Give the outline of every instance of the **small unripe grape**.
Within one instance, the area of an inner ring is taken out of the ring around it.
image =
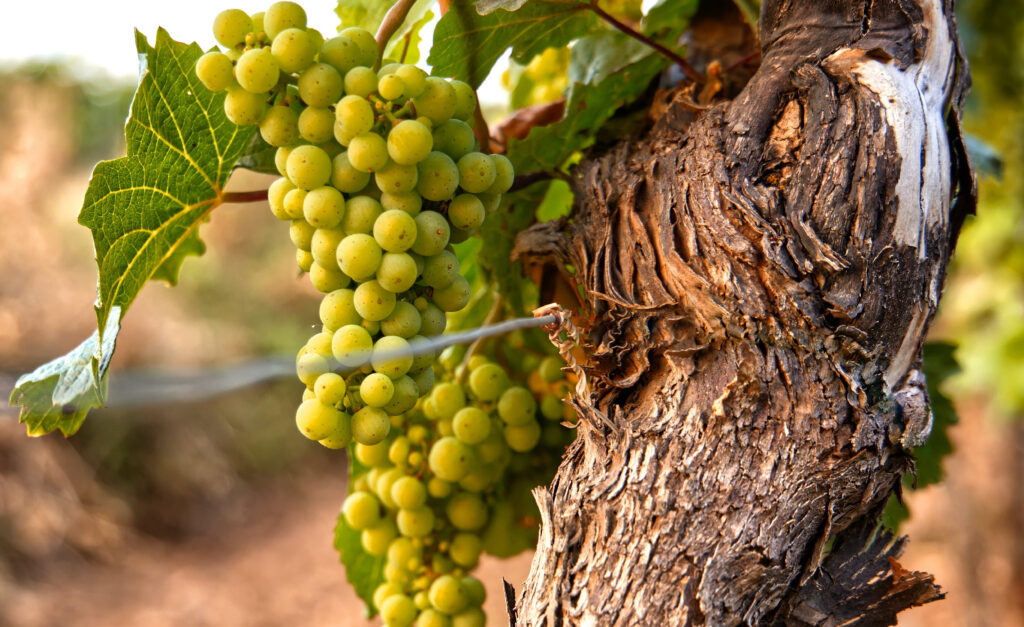
[[[414,120],[403,120],[393,127],[387,138],[387,148],[390,158],[397,163],[404,165],[414,165],[425,159],[430,153],[433,148],[433,138],[430,130],[422,124]]]
[[[299,136],[298,125],[299,114],[288,106],[273,106],[268,108],[263,117],[259,122],[260,134],[267,143],[275,147],[287,146],[296,142]]]
[[[412,247],[417,237],[417,224],[414,218],[404,212],[396,210],[390,210],[382,213],[376,220],[373,227],[373,236],[382,249],[392,252],[404,252]]]
[[[468,608],[456,614],[451,617],[451,627],[485,627],[486,623],[486,616],[483,610],[478,607],[468,607]]]
[[[370,182],[370,174],[356,169],[352,166],[348,158],[347,152],[342,152],[334,157],[331,179],[331,184],[341,191],[349,194],[358,192],[364,188]]]
[[[286,167],[289,179],[299,188],[309,190],[317,188],[326,184],[330,177],[332,169],[331,159],[325,151],[317,146],[303,145],[293,149],[289,155]]]
[[[287,216],[293,220],[304,220],[303,208],[305,197],[309,193],[305,190],[296,188],[291,190],[285,195],[284,202],[284,210]]]
[[[313,62],[317,49],[311,36],[304,30],[297,28],[288,28],[277,34],[273,39],[271,52],[276,59],[281,69],[288,73],[301,72]]]
[[[325,358],[319,354],[313,352],[309,352],[301,355],[297,360],[296,366],[298,378],[307,386],[312,386],[318,377],[329,370],[330,366]]]
[[[416,627],[451,627],[451,621],[449,617],[443,613],[429,606],[429,597],[423,592],[419,592],[417,597],[421,594],[425,595],[427,607],[423,607],[416,619]],[[417,607],[421,606],[417,602]]]
[[[351,423],[348,414],[341,412],[338,424],[334,431],[325,438],[318,440],[321,445],[332,450],[337,450],[346,449],[352,441],[351,430]]]
[[[459,184],[459,170],[454,161],[447,155],[441,152],[433,151],[422,161],[418,165],[419,172],[417,190],[425,199],[436,201],[448,200],[453,196]]]
[[[323,144],[333,138],[334,115],[328,108],[320,107],[306,107],[299,116],[297,124],[298,131],[302,139],[314,144]]]
[[[341,418],[341,412],[331,406],[326,405],[315,399],[310,399],[301,404],[296,413],[296,423],[301,433],[311,440],[320,440],[325,438],[336,429]]]
[[[344,89],[346,93],[365,98],[377,90],[377,75],[368,67],[354,67],[345,74],[344,81]]]
[[[397,529],[392,521],[385,519],[375,526],[363,531],[361,535],[361,543],[366,552],[374,556],[382,556],[386,554],[389,545],[397,535]]]
[[[486,590],[482,582],[478,579],[469,575],[459,578],[471,606],[482,606],[486,598]]]
[[[514,183],[515,177],[514,167],[509,159],[503,155],[497,154],[493,154],[489,156],[495,169],[496,174],[494,181],[490,187],[485,191],[491,194],[502,194],[508,191]]]
[[[450,575],[441,575],[431,585],[429,593],[430,600],[433,606],[440,611],[450,615],[455,614],[465,609],[468,604],[468,598],[458,578]]]
[[[460,481],[471,469],[476,460],[473,450],[462,442],[453,437],[441,437],[431,448],[428,458],[428,463],[431,470],[438,477],[446,481]]]
[[[430,287],[434,288],[435,292],[452,284],[459,275],[459,265],[456,256],[448,250],[442,250],[441,252],[425,259],[422,274],[423,282]]]
[[[290,239],[295,246],[301,250],[310,251],[311,247],[312,238],[315,231],[315,227],[311,226],[304,220],[292,220],[289,230]]]
[[[347,287],[351,281],[349,277],[339,271],[330,269],[323,266],[315,262],[311,266],[309,272],[310,280],[314,288],[323,293],[329,293]]]
[[[328,63],[334,67],[339,73],[344,74],[355,67],[358,63],[361,54],[357,45],[350,38],[339,36],[326,40],[323,44],[320,51],[320,57],[321,61]]]
[[[476,407],[465,407],[456,412],[452,420],[453,431],[456,438],[467,444],[477,444],[484,441],[490,433],[491,423],[486,413]]]
[[[331,186],[322,186],[308,192],[304,200],[303,211],[306,221],[318,228],[333,229],[341,223],[345,208],[344,198],[340,192]]]
[[[243,11],[239,9],[228,9],[219,13],[214,20],[213,27],[213,34],[218,43],[227,48],[232,49],[244,43],[246,35],[254,30],[253,20]]]
[[[435,305],[431,303],[424,310],[420,312],[421,320],[420,334],[427,337],[439,335],[445,331],[447,323],[447,318],[444,311]]]
[[[388,317],[394,309],[396,304],[396,298],[394,294],[386,289],[376,280],[362,282],[356,289],[354,296],[354,304],[357,312],[365,319],[371,321],[381,321]]]
[[[500,205],[502,197],[501,194],[484,193],[482,194],[477,194],[478,198],[484,206],[485,212],[489,215],[498,209]]]
[[[477,494],[461,492],[457,494],[450,499],[446,509],[446,514],[452,524],[458,529],[465,531],[474,531],[480,529],[486,524],[488,516],[487,507]]]
[[[457,165],[459,170],[460,185],[466,192],[479,193],[487,191],[494,184],[496,175],[496,165],[489,155],[477,152],[472,152],[460,158]]]
[[[543,380],[549,383],[558,381],[564,378],[564,374],[561,369],[565,363],[558,357],[552,356],[548,356],[541,361],[538,367],[538,371]]]
[[[333,331],[347,325],[357,325],[361,322],[361,318],[356,311],[354,305],[354,291],[350,289],[339,289],[326,295],[321,302],[319,309],[319,315],[324,327]]]
[[[506,426],[504,433],[506,441],[511,449],[520,453],[524,453],[534,448],[540,440],[541,434],[541,429],[539,424],[534,419],[524,424]]]
[[[426,81],[427,85],[423,93],[412,100],[418,114],[427,117],[435,124],[440,124],[451,118],[456,109],[457,104],[455,90],[448,81],[435,77],[428,77]]]
[[[379,609],[383,604],[386,599],[394,595],[403,595],[403,588],[397,583],[385,581],[387,582],[382,583],[374,590],[373,599],[373,604]],[[390,548],[390,544],[385,550],[385,553]]]
[[[457,228],[471,231],[477,229],[483,224],[486,214],[484,207],[480,200],[474,194],[460,194],[453,199],[449,206],[448,215],[452,225]]]
[[[341,98],[343,91],[343,80],[339,73],[332,66],[325,63],[316,63],[301,73],[298,82],[299,97],[308,105],[315,107],[327,107],[334,104]]]
[[[287,177],[286,165],[287,163],[287,157],[291,154],[292,147],[287,146],[277,147],[275,154],[275,168],[282,177]]]
[[[392,193],[386,192],[381,194],[380,203],[385,210],[400,210],[414,217],[418,215],[421,211],[423,202],[422,198],[415,190],[408,193]],[[418,169],[417,171],[417,180],[418,178]]]
[[[320,375],[315,381],[313,388],[317,399],[321,402],[327,405],[336,405],[343,400],[347,389],[344,379],[338,374],[332,372],[328,372]]]
[[[436,385],[431,395],[438,418],[447,420],[453,418],[457,412],[466,407],[466,397],[460,384],[447,382]]]
[[[508,425],[512,426],[523,425],[534,420],[537,407],[536,401],[528,389],[520,386],[515,386],[507,389],[501,394],[497,406],[499,416]]]
[[[353,137],[348,146],[348,157],[350,162],[355,169],[365,172],[373,172],[382,168],[388,163],[388,157],[385,140],[375,133],[363,133]]]
[[[335,332],[332,339],[332,354],[341,365],[347,367],[357,367],[367,362],[373,348],[373,342],[369,333],[359,325],[345,325]]]
[[[479,400],[488,402],[497,400],[508,385],[508,378],[504,370],[498,364],[488,363],[472,370],[469,379],[469,386],[471,391]]]
[[[304,251],[300,249],[296,249],[296,262],[299,268],[303,272],[309,272],[314,262],[314,259],[309,251]]]
[[[399,479],[392,485],[390,490],[392,498],[399,507],[403,509],[413,510],[421,507],[425,504],[427,495],[426,488],[420,480],[414,477],[407,476]],[[399,526],[401,530],[401,523]]]
[[[447,220],[439,213],[432,211],[423,211],[416,215],[414,219],[416,227],[416,239],[411,248],[413,252],[426,257],[436,255],[444,250],[448,244],[450,236],[450,228]]]
[[[428,76],[426,72],[414,65],[408,64],[404,64],[395,70],[395,76],[401,79],[405,88],[405,94],[407,97],[414,98],[420,95],[426,90],[427,86],[426,80]]]
[[[476,107],[476,95],[472,87],[468,84],[459,80],[452,80],[450,83],[454,91],[456,99],[456,106],[452,117],[464,121],[468,121],[473,118]]]
[[[362,382],[359,388],[360,396],[366,404],[372,407],[381,408],[389,403],[394,394],[394,385],[388,376],[377,373],[370,373]]]
[[[286,1],[279,1],[271,5],[264,14],[263,18],[264,32],[272,39],[276,38],[278,34],[290,28],[305,29],[307,17],[303,8],[294,2]]]
[[[384,443],[374,444],[375,445],[356,444],[355,449],[356,453],[356,457],[362,464],[372,467],[380,467],[384,465],[388,462],[388,445]]]
[[[362,97],[354,95],[347,95],[337,102],[335,112],[336,120],[343,125],[347,132],[351,133],[353,136],[369,132],[372,128],[374,123],[374,111],[369,101]]]
[[[385,440],[390,430],[390,423],[387,413],[380,409],[372,407],[365,407],[352,415],[352,427],[353,439],[360,443],[367,444],[375,444]]]
[[[378,53],[378,48],[376,40],[373,34],[363,28],[357,27],[349,27],[340,31],[339,35],[347,38],[353,41],[359,48],[361,55],[358,61],[358,65],[369,67],[374,65],[377,59]]]
[[[405,90],[405,86],[401,79],[393,74],[381,76],[378,82],[378,93],[384,99],[390,101],[396,101],[403,97]]]
[[[541,414],[549,420],[557,420],[561,419],[563,411],[563,401],[556,396],[551,394],[544,396],[540,404]]]
[[[235,84],[234,68],[230,58],[222,52],[212,51],[200,57],[196,64],[196,72],[197,76],[207,89],[216,92],[224,91]]]
[[[370,361],[374,370],[391,378],[396,379],[407,373],[412,365],[413,359],[409,353],[410,345],[406,339],[396,336],[385,336],[376,341]]]
[[[235,77],[239,85],[248,92],[255,94],[265,94],[275,87],[278,81],[280,71],[277,62],[268,49],[258,48],[244,52],[235,66]]]
[[[373,237],[362,233],[355,233],[344,238],[338,246],[337,251],[337,258],[339,269],[356,281],[362,281],[374,276],[381,263],[382,255],[381,249]]]
[[[413,304],[404,301],[396,302],[395,309],[387,318],[381,321],[381,330],[387,335],[394,335],[408,339],[418,334],[421,326],[422,316]]]
[[[475,137],[472,127],[460,120],[452,119],[438,125],[432,132],[434,149],[449,155],[452,159],[457,160],[473,151]]]
[[[432,510],[428,507],[419,507],[414,509],[400,509],[396,521],[399,531],[403,536],[415,538],[421,538],[427,535],[432,531],[434,524],[434,515]],[[394,494],[394,487],[392,487],[392,494]]]
[[[419,396],[425,396],[430,392],[434,384],[434,371],[430,367],[413,376],[419,391]]]
[[[346,497],[342,509],[346,521],[354,530],[364,530],[375,526],[381,522],[380,502],[371,494],[367,492],[354,492]]]
[[[225,115],[233,123],[240,126],[254,125],[258,123],[262,117],[266,108],[265,95],[252,93],[241,88],[241,87],[228,89],[224,104]]]
[[[274,216],[281,220],[288,220],[293,219],[285,212],[284,199],[287,193],[295,188],[293,184],[285,177],[281,177],[272,182],[268,189],[268,203]]]
[[[444,311],[449,312],[453,312],[461,310],[468,304],[472,294],[471,288],[467,280],[460,275],[455,277],[451,284],[445,287],[434,290],[433,297],[434,302]]]
[[[413,258],[405,253],[393,253],[389,252],[384,254],[377,272],[377,281],[388,291],[399,294],[409,290],[413,285],[418,275],[417,266]]]
[[[389,414],[393,416],[401,414],[412,409],[421,395],[416,381],[406,374],[394,380],[395,392],[390,402],[382,408]]]
[[[449,554],[455,563],[466,568],[471,568],[475,566],[478,561],[483,548],[483,544],[481,538],[477,535],[463,532],[456,534],[452,540],[449,550]]]
[[[418,178],[418,169],[414,166],[401,165],[393,161],[389,161],[386,166],[374,173],[374,179],[378,188],[387,193],[406,194],[415,194],[415,189]]]
[[[343,230],[336,228],[317,228],[314,233],[311,242],[311,252],[317,264],[326,269],[336,272],[340,272],[340,268],[337,264],[337,248],[345,234]]]
[[[409,597],[402,594],[396,594],[386,598],[380,608],[381,612],[381,618],[386,627],[407,627],[413,624],[418,613],[414,603]]]

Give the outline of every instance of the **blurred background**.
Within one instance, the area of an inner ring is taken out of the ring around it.
[[[180,398],[161,403],[95,410],[75,437],[26,438],[13,409],[0,406],[0,625],[369,625],[331,545],[334,521],[346,490],[344,455],[326,450],[296,433],[292,416],[302,385],[286,376],[209,399]],[[961,235],[932,339],[952,343],[961,371],[943,383],[960,419],[948,432],[952,450],[942,461],[943,481],[905,494],[910,515],[900,527],[912,539],[902,565],[932,572],[947,593],[947,600],[904,613],[900,625],[1024,626],[1024,141],[1024,0],[960,0],[958,15],[975,82],[964,122],[979,160],[980,207]],[[190,0],[169,5],[158,3],[88,3],[88,13],[68,16],[44,39],[35,28],[16,28],[0,42],[0,372],[0,391],[6,396],[18,375],[71,349],[94,330],[95,269],[90,233],[75,222],[94,162],[123,154],[122,129],[136,78],[132,25],[151,36],[159,22],[177,39],[212,44],[207,28],[216,10]],[[264,204],[222,206],[201,231],[209,252],[184,264],[179,288],[148,285],[124,320],[111,380],[164,370],[193,372],[293,353],[317,321],[318,294],[296,274],[289,237]],[[510,73],[531,75],[535,88],[512,96],[518,106],[556,99],[564,82],[564,55],[557,52]],[[529,571],[529,554],[508,561],[484,560],[479,574],[489,587],[488,611],[499,625],[505,615],[500,590],[502,576],[518,587]],[[313,25],[328,33],[333,4],[307,2]],[[16,23],[52,23],[40,13],[54,7],[15,6]],[[271,179],[239,172],[228,189],[264,188]],[[509,101],[497,78],[487,91],[487,102]],[[505,113],[493,103],[487,115],[494,121]]]

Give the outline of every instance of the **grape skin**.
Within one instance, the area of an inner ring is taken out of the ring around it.
[[[235,78],[240,86],[247,91],[254,94],[263,94],[270,91],[277,83],[279,76],[279,68],[276,60],[268,49],[259,48],[245,51],[239,59],[235,67]]]
[[[281,106],[273,106],[268,109],[259,123],[260,134],[267,143],[275,147],[287,146],[295,142],[299,136],[298,125],[299,115],[289,107]]]
[[[212,51],[200,57],[196,64],[196,75],[208,90],[216,92],[224,91],[235,84],[233,64],[228,56],[218,51]]]
[[[213,29],[214,36],[218,43],[227,48],[232,49],[244,42],[247,34],[253,31],[254,27],[253,20],[244,11],[237,9],[228,9],[219,13],[214,20]]]

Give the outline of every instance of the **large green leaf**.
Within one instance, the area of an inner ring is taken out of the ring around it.
[[[136,36],[137,49],[145,64],[126,127],[127,157],[98,163],[92,175],[78,222],[92,230],[99,273],[98,298],[95,308],[98,332],[66,356],[53,361],[21,379],[12,394],[12,403],[22,404],[21,417],[33,435],[59,429],[67,435],[76,432],[88,410],[103,403],[104,381],[116,340],[120,319],[148,280],[159,279],[174,283],[184,257],[204,251],[196,229],[222,201],[223,188],[235,163],[249,146],[256,127],[238,128],[223,113],[224,94],[212,94],[196,78],[193,65],[203,52],[197,45],[176,42],[161,28],[153,47],[140,32]]]
[[[548,47],[560,47],[585,34],[595,25],[596,19],[586,3],[567,0],[531,0],[514,12],[498,8],[487,15],[479,15],[469,2],[453,2],[448,11],[435,28],[432,48],[428,60],[435,75],[456,78],[478,87],[488,75],[495,62],[511,47],[513,60],[524,64]]]
[[[373,33],[377,31],[384,17],[396,0],[339,0],[335,10],[340,20],[338,30],[354,26],[363,28]]]
[[[385,57],[403,63],[414,64],[419,61],[420,55],[421,32],[423,27],[435,18],[433,12],[427,9],[432,2],[422,0],[414,4],[401,27],[393,34],[385,50]]]

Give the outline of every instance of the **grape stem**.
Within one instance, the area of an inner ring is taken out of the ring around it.
[[[404,21],[416,0],[398,0],[386,14],[376,35],[376,39],[378,48],[378,54],[376,62],[373,68],[375,71],[379,69],[386,45],[390,39]]]
[[[264,201],[268,199],[268,190],[253,190],[237,192],[224,192],[221,197],[222,203],[244,203]]]
[[[467,350],[461,362],[455,371],[456,382],[463,383],[469,371],[469,363],[473,356],[478,353],[484,342],[489,336],[481,336],[474,341]],[[482,324],[481,328],[485,328],[493,324],[501,313],[503,309],[504,299],[501,294],[495,294],[494,301],[489,311]]]
[[[560,172],[554,171],[545,171],[539,170],[516,175],[509,191],[509,193],[517,191],[538,182],[556,179],[565,180],[569,178]]]
[[[587,7],[599,17],[618,30],[652,48],[672,61],[691,79],[695,81],[701,80],[701,74],[682,57],[673,51],[639,32],[612,16],[599,6],[596,0],[590,0]]]

